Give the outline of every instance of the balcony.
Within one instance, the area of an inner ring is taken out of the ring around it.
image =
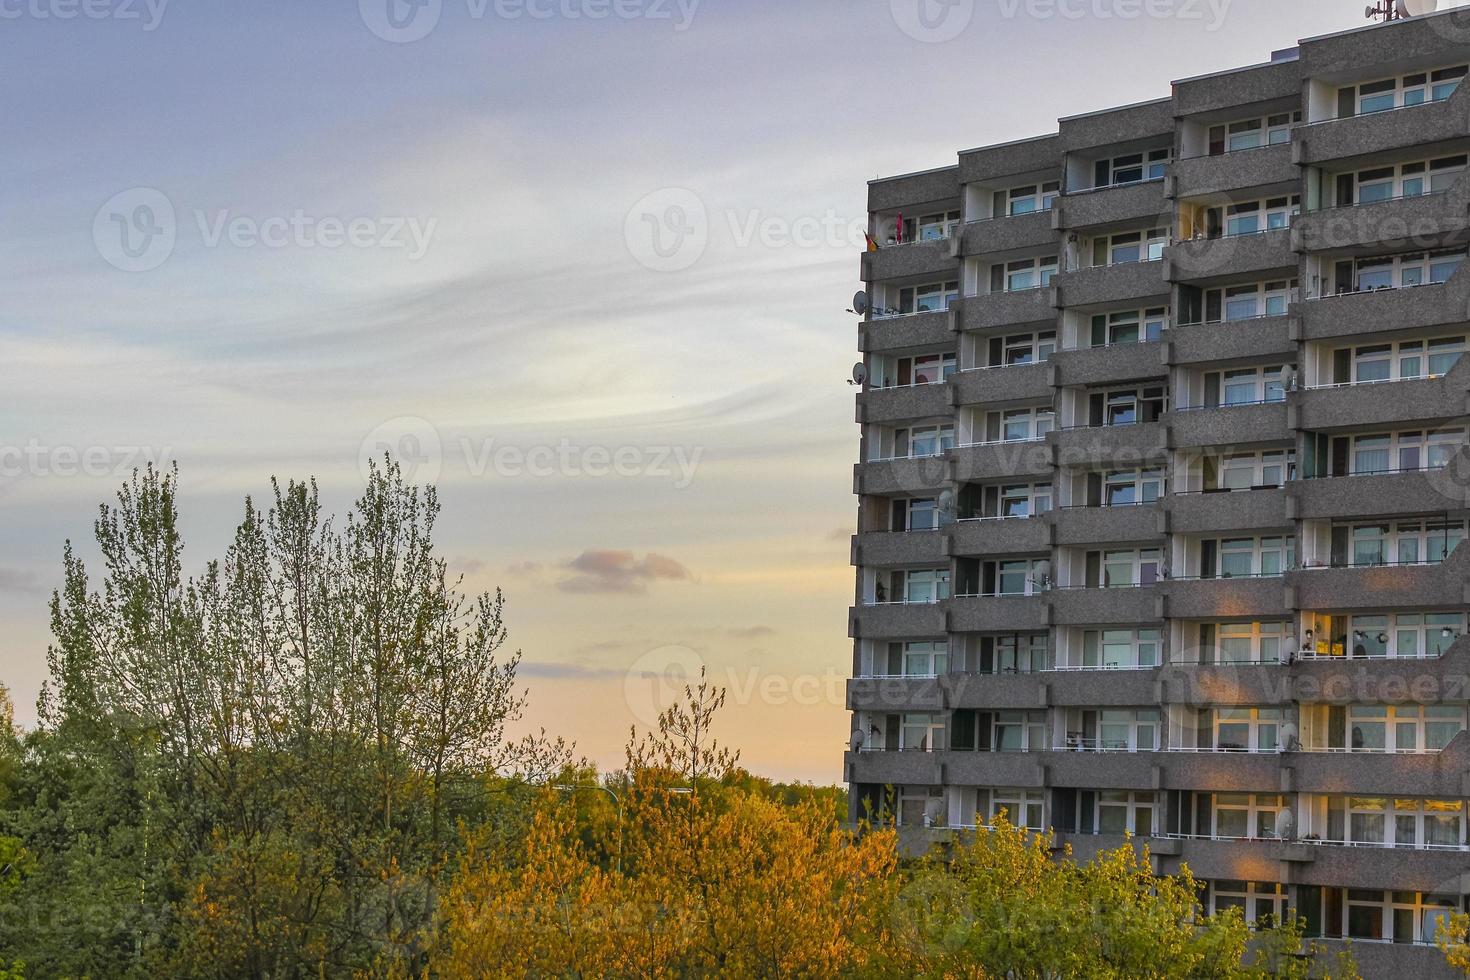
[[[958,279],[958,263],[954,253],[956,242],[948,238],[922,240],[882,247],[875,251],[863,253],[861,279],[870,283],[909,278]]]
[[[908,711],[941,711],[946,709],[945,692],[940,678],[898,677],[859,677],[847,681],[847,709],[854,710],[893,712]]]
[[[1465,232],[1470,228],[1470,171],[1466,171],[1449,189],[1442,192],[1335,208],[1297,215],[1292,226],[1293,246],[1299,251],[1311,252],[1350,249],[1385,250],[1411,244],[1423,248],[1463,241]]]
[[[1089,545],[1154,542],[1164,536],[1162,507],[1158,502],[1133,506],[1083,507],[1066,507],[1055,512],[1056,544],[1062,546],[1085,546]]]
[[[955,316],[948,310],[917,313],[911,315],[864,320],[860,326],[859,348],[865,353],[883,353],[925,348],[954,348],[956,341],[954,330]]]
[[[1287,582],[1295,589],[1296,607],[1311,610],[1332,610],[1454,607],[1470,603],[1467,587],[1467,576],[1470,572],[1470,549],[1461,544],[1443,562],[1435,564],[1392,565],[1338,568],[1311,568],[1289,573]]]
[[[1163,618],[1161,597],[1154,587],[1136,588],[1059,588],[1046,593],[1053,623],[1059,626],[1092,626],[1133,625],[1155,622]]]
[[[1282,756],[1294,770],[1295,791],[1337,794],[1358,791],[1371,791],[1374,795],[1426,797],[1464,797],[1464,775],[1470,767],[1470,733],[1462,732],[1444,749],[1437,752],[1414,754],[1407,753],[1337,752],[1313,751],[1309,748]]]
[[[950,602],[948,632],[1035,632],[1046,629],[1046,603],[1038,596],[956,596]]]
[[[949,416],[952,412],[950,385],[943,383],[927,383],[897,387],[867,388],[857,395],[857,422],[865,424],[884,423]]]
[[[1187,241],[1171,245],[1166,249],[1165,258],[1170,263],[1172,279],[1202,285],[1250,276],[1260,277],[1272,272],[1294,275],[1299,261],[1293,250],[1292,231],[1283,228],[1257,233]]]
[[[1155,753],[1099,752],[1052,752],[1047,756],[1048,781],[1051,786],[1069,788],[1131,790],[1145,791],[1161,788],[1156,778],[1155,767],[1159,757]]]
[[[1060,305],[1067,307],[1096,307],[1169,296],[1170,288],[1165,278],[1167,263],[1162,260],[1085,268],[1058,274],[1055,281],[1060,293]]]
[[[1470,636],[1455,639],[1442,656],[1421,658],[1377,658],[1315,657],[1296,661],[1291,668],[1292,685],[1282,692],[1306,704],[1341,694],[1345,678],[1353,696],[1368,701],[1398,701],[1407,690],[1414,699],[1429,702],[1464,698],[1467,693],[1466,678],[1470,676]]]
[[[845,765],[849,783],[865,783],[879,785],[937,785],[941,783],[939,753],[920,751],[864,751],[859,753],[849,752],[845,754]]]
[[[1166,351],[1165,356],[1171,364],[1182,365],[1222,364],[1272,354],[1296,356],[1297,344],[1290,336],[1290,320],[1286,315],[1238,321],[1201,323],[1172,326],[1165,336]]]
[[[937,492],[948,487],[951,481],[949,460],[942,456],[929,456],[864,462],[856,464],[854,472],[854,493],[860,495],[921,496],[931,491]]]
[[[1323,431],[1352,427],[1393,425],[1400,423],[1423,423],[1461,417],[1467,412],[1467,395],[1470,391],[1470,357],[1461,357],[1445,376],[1438,378],[1327,386],[1307,389],[1290,394],[1296,414],[1295,428]]]
[[[1056,445],[1058,464],[1094,468],[1111,465],[1122,456],[1137,464],[1163,460],[1167,454],[1166,429],[1163,422],[1146,422],[1132,425],[1092,426],[1074,427],[1053,432],[1049,437]]]
[[[1298,516],[1304,519],[1331,519],[1421,513],[1441,513],[1470,506],[1470,450],[1460,449],[1445,468],[1423,471],[1309,479],[1290,483],[1287,493],[1295,499]]]
[[[1308,845],[1280,840],[1215,840],[1204,837],[1165,838],[1165,842],[1177,844],[1177,858],[1172,859],[1167,869],[1169,873],[1178,873],[1176,862],[1187,864],[1193,874],[1202,880],[1228,879],[1233,880],[1275,881],[1298,880],[1282,866],[1285,861],[1295,865],[1316,861],[1318,849]]]
[[[1211,196],[1225,196],[1235,192],[1258,187],[1272,187],[1297,182],[1300,174],[1292,159],[1291,143],[1279,143],[1248,150],[1236,151],[1218,155],[1180,159],[1173,164],[1173,198],[1184,199]]]
[[[1138,343],[1059,351],[1053,355],[1059,385],[1070,386],[1097,385],[1167,377],[1167,368],[1162,357],[1162,344],[1158,342]]]
[[[1156,686],[1161,674],[1158,668],[1135,669],[1069,669],[1050,671],[1042,674],[1046,681],[1047,704],[1061,707],[1073,706],[1094,707],[1128,707],[1157,703]]]
[[[983,482],[1012,478],[1038,478],[1051,476],[1053,461],[1053,449],[1047,440],[1027,441],[989,443],[957,447],[951,454],[954,460],[954,478],[958,481]]]
[[[1391,153],[1419,146],[1461,139],[1465,136],[1467,119],[1470,115],[1470,87],[1461,85],[1449,99],[1407,108],[1318,122],[1297,129],[1294,134],[1298,161],[1304,165],[1320,165],[1333,161]]]
[[[1162,788],[1199,791],[1218,791],[1223,787],[1242,792],[1274,793],[1283,791],[1282,756],[1275,754],[1165,751],[1155,754],[1160,763]]]
[[[1042,753],[965,751],[952,750],[938,754],[943,780],[946,785],[1041,787],[1043,783],[1043,760],[1048,757]]]
[[[1012,673],[994,674],[956,673],[945,677],[947,707],[954,709],[1039,709],[1047,706],[1047,673]]]
[[[1278,663],[1198,664],[1179,662],[1168,665],[1161,673],[1161,701],[1166,704],[1263,706],[1292,703],[1296,693],[1288,667]],[[1184,656],[1193,656],[1196,651],[1177,651]]]
[[[1038,211],[1027,214],[1005,216],[968,222],[963,226],[961,251],[964,256],[991,255],[1038,249],[1058,242],[1058,234],[1053,225],[1053,211]]]
[[[1052,366],[1048,361],[1030,364],[962,370],[953,376],[957,403],[961,405],[981,404],[998,407],[1045,402],[1052,400]]]
[[[1470,262],[1466,262],[1447,282],[1405,288],[1372,290],[1325,296],[1294,305],[1292,313],[1301,317],[1301,333],[1304,340],[1326,340],[1415,328],[1464,325],[1470,318]]]
[[[854,539],[853,564],[861,566],[941,565],[946,559],[943,548],[943,535],[937,530],[916,530],[903,532],[870,532],[857,535]]]
[[[854,606],[850,611],[849,635],[856,639],[889,639],[922,638],[938,636],[946,632],[945,603],[926,604],[884,603],[886,604]]]
[[[1311,851],[1312,861],[1301,863],[1293,879],[1297,884],[1442,893],[1448,889],[1458,893],[1460,878],[1470,860],[1462,850],[1424,850],[1354,846],[1324,842],[1301,842],[1290,846]],[[1407,966],[1410,961],[1395,957],[1389,970],[1383,973],[1369,968],[1364,953],[1377,945],[1360,941],[1354,944],[1353,950],[1364,976],[1408,976],[1429,978],[1443,975],[1433,971],[1444,966],[1443,956],[1434,947],[1416,949],[1399,944],[1383,947],[1402,954],[1425,952],[1437,955],[1439,961],[1424,973]]]
[[[1051,544],[1051,528],[1046,518],[1039,516],[1030,518],[984,519],[970,519],[957,521],[947,529],[949,555],[965,557],[1034,554],[1049,551]]]
[[[1272,529],[1289,528],[1293,525],[1287,511],[1287,490],[1278,487],[1243,491],[1173,494],[1166,499],[1170,531],[1177,534],[1195,534],[1238,531],[1244,529]]]
[[[1093,228],[1111,228],[1147,222],[1167,227],[1172,221],[1172,212],[1165,195],[1165,179],[1155,179],[1133,183],[1069,193],[1058,199],[1058,227],[1071,231]]]
[[[1291,437],[1287,422],[1287,407],[1284,401],[1254,404],[1222,406],[1214,408],[1177,410],[1167,414],[1171,446],[1177,449],[1210,447],[1259,445],[1284,441]]]
[[[978,331],[1003,327],[1008,328],[1044,324],[1055,325],[1057,318],[1055,291],[1050,285],[1038,288],[1004,292],[993,292],[962,298],[959,302],[959,326],[964,331]]]
[[[1165,609],[1168,617],[1183,619],[1223,619],[1249,617],[1279,617],[1288,612],[1292,606],[1287,601],[1285,580],[1281,577],[1251,578],[1175,579],[1161,583],[1158,588],[1166,598]]]

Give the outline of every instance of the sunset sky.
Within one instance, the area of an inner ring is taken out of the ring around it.
[[[0,194],[0,365],[5,403],[0,445],[0,672],[27,724],[45,671],[48,593],[58,584],[64,540],[89,541],[96,511],[132,466],[156,458],[180,463],[186,531],[196,568],[224,549],[248,494],[268,493],[270,476],[317,476],[338,513],[351,502],[365,454],[393,446],[442,491],[441,549],[475,590],[503,586],[531,700],[527,723],[569,737],[595,762],[617,765],[630,724],[652,720],[651,674],[706,665],[732,692],[723,732],[752,770],[778,778],[838,782],[847,734],[841,683],[850,666],[853,422],[854,294],[867,179],[952,164],[959,149],[1051,132],[1057,117],[1169,95],[1169,80],[1257,62],[1305,37],[1363,25],[1363,0],[1050,0],[683,0],[606,3],[433,0],[390,22],[380,0],[98,3],[106,17],[59,19],[64,3],[0,3],[0,43],[7,87]],[[961,19],[916,29],[915,2]],[[1169,17],[1099,16],[1154,7]]]

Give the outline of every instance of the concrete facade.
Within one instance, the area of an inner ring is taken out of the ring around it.
[[[872,182],[868,201],[877,250],[863,255],[859,272],[882,315],[863,317],[857,339],[871,383],[856,399],[863,440],[853,484],[860,501],[848,700],[854,745],[843,761],[855,819],[873,808],[898,824],[906,850],[946,845],[1001,808],[1037,814],[1079,861],[1132,839],[1164,874],[1186,865],[1208,886],[1207,908],[1296,909],[1328,944],[1351,940],[1365,976],[1445,976],[1442,957],[1424,942],[1441,907],[1470,909],[1470,550],[1470,357],[1470,265],[1359,288],[1359,269],[1381,260],[1402,267],[1465,251],[1470,235],[1470,166],[1421,195],[1405,190],[1363,205],[1335,203],[1372,170],[1470,154],[1470,85],[1384,111],[1360,112],[1356,86],[1393,78],[1407,91],[1420,75],[1454,79],[1470,62],[1470,14],[1451,12],[1302,41],[1265,64],[1175,82],[1170,98],[1059,120],[1053,135],[959,152],[957,166]],[[941,309],[893,310],[900,290],[959,283],[959,296]],[[953,357],[942,378],[899,387],[909,358]],[[914,459],[889,450],[942,430],[943,445]],[[896,216],[929,224],[896,234]],[[1442,350],[1431,369],[1419,351]]]

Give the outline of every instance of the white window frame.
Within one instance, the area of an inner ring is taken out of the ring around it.
[[[1249,485],[1231,488],[1230,492],[1248,491],[1260,486],[1283,486],[1295,477],[1295,450],[1270,450],[1251,453],[1233,453],[1216,457],[1216,481],[1220,486],[1209,492],[1226,492],[1223,488],[1229,486],[1228,478],[1247,471],[1251,474]],[[1267,477],[1270,469],[1279,469],[1282,479],[1273,481]]]
[[[893,429],[894,459],[915,459],[940,457],[956,446],[954,424],[933,424],[935,425],[912,426]],[[918,445],[933,445],[933,452],[918,452]],[[898,452],[901,445],[906,447],[906,451]]]
[[[1291,621],[1264,620],[1247,622],[1223,622],[1206,624],[1214,627],[1215,639],[1213,662],[1217,664],[1277,664],[1282,662],[1282,652],[1290,650],[1294,642],[1294,632]],[[1246,647],[1246,657],[1242,658],[1234,653],[1243,643]]]
[[[1013,826],[1021,827],[1034,832],[1044,831],[1044,791],[1037,789],[1001,787],[990,789],[990,819],[994,820],[1002,809],[1007,810],[1007,818]]]
[[[1100,559],[1101,588],[1108,589],[1151,587],[1159,582],[1159,572],[1162,567],[1162,549],[1156,548],[1107,549],[1102,552]],[[1114,582],[1112,572],[1123,568],[1127,567],[1127,581]],[[1145,573],[1151,568],[1151,576]]]
[[[1265,840],[1275,839],[1275,824],[1277,816],[1286,805],[1282,794],[1232,793],[1214,793],[1211,802],[1211,837],[1215,839]],[[1246,835],[1223,833],[1221,815],[1227,814],[1244,814]]]
[[[997,517],[1001,519],[1020,519],[1038,516],[1052,510],[1053,488],[1051,483],[1039,484],[1010,485],[1002,486],[999,490],[998,497],[1000,512]],[[1025,503],[1026,513],[1009,513],[1010,506]]]
[[[1220,320],[1206,322],[1240,322],[1256,319],[1286,315],[1290,304],[1297,299],[1298,283],[1296,279],[1266,281],[1227,287],[1217,287],[1214,291],[1220,294]],[[1241,307],[1246,301],[1250,301],[1253,312],[1249,314],[1232,315],[1232,306]]]
[[[1285,713],[1281,707],[1221,706],[1212,710],[1212,747],[1214,752],[1264,754],[1277,752],[1280,748],[1280,734],[1285,721]],[[1239,742],[1231,739],[1231,747],[1226,747],[1223,732],[1226,727],[1244,729],[1244,740]]]
[[[1163,630],[1158,628],[1120,628],[1082,631],[1079,669],[1149,669],[1163,665]]]
[[[1059,259],[1055,256],[1045,256],[1011,261],[1003,264],[1003,293],[1023,292],[1048,287],[1059,270]],[[1025,281],[1017,281],[1021,277]]]
[[[1129,506],[1139,506],[1155,503],[1167,493],[1165,471],[1160,469],[1111,472],[1104,474],[1102,480],[1102,507]],[[1128,501],[1114,502],[1113,495],[1115,491],[1119,492],[1130,491],[1133,499]]]
[[[1209,915],[1217,915],[1231,908],[1240,908],[1247,925],[1253,928],[1260,928],[1269,926],[1262,914],[1263,906],[1271,907],[1266,913],[1270,918],[1269,927],[1284,923],[1287,903],[1287,887],[1284,883],[1231,880],[1220,879],[1210,882],[1210,898]]]
[[[930,641],[908,641],[903,643],[900,652],[900,667],[902,676],[925,678],[937,677],[949,673],[949,653],[947,640],[932,640]],[[910,670],[911,663],[924,664],[921,670]]]
[[[899,751],[941,752],[947,749],[945,715],[938,713],[906,713],[901,716],[899,732]]]
[[[1424,472],[1443,468],[1466,441],[1466,429],[1452,429],[1427,432],[1421,430],[1384,433],[1366,433],[1353,435],[1350,445],[1349,476],[1380,475],[1388,473]],[[1375,466],[1365,459],[1360,466],[1360,454],[1387,454],[1387,467]],[[1371,443],[1373,448],[1363,448]]]
[[[1060,181],[1044,181],[1011,188],[1004,192],[1007,204],[1005,213],[1000,217],[1020,216],[1028,214],[1047,212],[1052,211],[1056,200],[1060,195]]]
[[[1001,413],[1001,443],[1017,443],[1042,441],[1055,427],[1055,413],[1052,408],[1031,408],[1006,410]],[[1027,434],[1013,437],[1010,434],[1013,426],[1022,426]]]
[[[1220,539],[1216,539],[1216,570],[1213,577],[1219,579],[1234,578],[1279,577],[1295,566],[1295,538],[1290,535],[1266,535]],[[1234,557],[1246,557],[1249,562],[1249,572],[1225,571],[1225,559],[1227,555]]]
[[[1108,834],[1125,833],[1141,837],[1150,837],[1160,830],[1158,792],[1149,791],[1099,790],[1096,795],[1093,826],[1098,834]],[[1103,828],[1104,810],[1123,811],[1123,826],[1121,831]],[[1147,820],[1139,819],[1146,814]]]

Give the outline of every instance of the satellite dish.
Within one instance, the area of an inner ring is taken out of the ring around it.
[[[937,498],[938,519],[941,525],[949,524],[954,522],[956,513],[956,500],[954,492],[950,490],[943,490]]]
[[[1036,563],[1034,567],[1034,573],[1038,578],[1049,579],[1051,572],[1051,565],[1050,561],[1044,560]]]
[[[1401,16],[1422,16],[1437,11],[1437,0],[1397,0],[1397,6]]]
[[[852,379],[854,384],[861,386],[866,383],[868,376],[867,368],[863,362],[857,362],[854,366],[852,372]]]
[[[858,291],[854,296],[852,302],[852,311],[857,315],[862,316],[866,315],[870,308],[868,294],[864,291]]]
[[[1274,828],[1276,838],[1283,840],[1291,840],[1294,826],[1294,816],[1290,808],[1283,808],[1277,814]]]
[[[855,730],[851,733],[850,744],[850,751],[855,752],[860,751],[863,746],[864,740],[864,733],[860,730]]]

